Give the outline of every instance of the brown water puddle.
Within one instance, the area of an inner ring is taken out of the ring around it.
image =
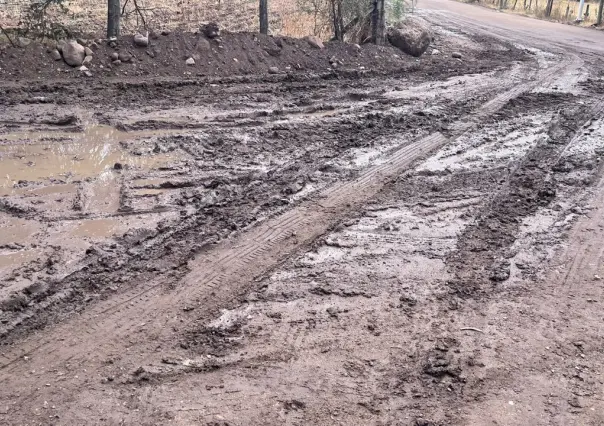
[[[117,232],[121,222],[115,218],[104,218],[102,219],[93,219],[84,221],[78,225],[71,233],[72,236],[80,238],[85,238],[100,239],[112,237]]]
[[[37,223],[29,220],[11,217],[4,218],[0,217],[0,225],[1,229],[0,234],[0,245],[16,243],[20,243],[24,244],[30,242],[31,236],[40,230],[40,225]]]
[[[120,142],[153,135],[156,131],[140,132],[122,132],[110,126],[91,126],[80,134],[46,132],[3,135],[2,139],[36,141],[53,136],[61,136],[69,140],[44,141],[39,143],[0,145],[0,195],[17,195],[22,188],[14,189],[13,185],[20,180],[37,181],[58,178],[65,180],[82,179],[96,177],[113,167],[115,163],[122,163],[134,168],[147,170],[178,159],[178,153],[164,153],[155,155],[141,156],[134,155],[126,151],[120,146]]]

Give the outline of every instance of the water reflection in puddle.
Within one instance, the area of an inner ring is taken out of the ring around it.
[[[81,179],[97,177],[108,171],[118,162],[139,169],[150,169],[158,165],[167,163],[178,158],[176,153],[164,153],[153,155],[134,155],[126,151],[120,146],[120,142],[137,138],[153,135],[153,131],[132,133],[122,132],[110,126],[91,126],[81,134],[58,133],[26,133],[1,136],[6,140],[45,141],[38,143],[0,145],[0,195],[18,195],[23,188],[13,188],[14,184],[21,180],[30,181],[38,181],[53,178],[64,180]],[[50,135],[69,139],[50,141],[46,140]]]

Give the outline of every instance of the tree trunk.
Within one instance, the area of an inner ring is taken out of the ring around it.
[[[515,0],[513,7],[513,10],[515,10],[517,5],[518,0]]]
[[[107,32],[107,38],[119,37],[120,33],[120,13],[121,15],[120,6],[120,0],[108,0],[108,9]]]
[[[604,4],[604,0],[600,0],[599,5],[599,7],[597,17],[597,26],[600,26],[602,23],[603,12]]]
[[[547,0],[546,8],[545,11],[545,15],[546,17],[550,17],[552,12],[553,4],[553,0]]]
[[[371,20],[372,32],[372,37],[373,43],[379,45],[383,45],[385,40],[385,18],[384,20],[385,13],[384,0],[373,0],[373,7]]]
[[[268,20],[268,0],[259,0],[259,17],[260,29],[260,33],[264,34],[268,34],[269,25]]]
[[[337,0],[337,23],[339,30],[340,36],[339,40],[344,42],[344,34],[345,34],[343,17],[342,6],[342,0]]]
[[[332,23],[334,35],[334,39],[337,40],[342,40],[342,31],[341,33],[342,28],[340,26],[340,20],[338,16],[338,9],[337,0],[331,0],[331,11]]]

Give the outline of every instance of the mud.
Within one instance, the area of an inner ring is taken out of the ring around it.
[[[529,48],[494,39],[478,27],[463,27],[456,17],[435,29],[438,53],[416,62],[384,48],[330,44],[326,51],[300,55],[299,41],[227,34],[221,42],[226,47],[194,71],[168,63],[176,55],[168,52],[199,43],[200,36],[175,34],[156,41],[157,56],[143,55],[136,62],[88,80],[42,71],[55,80],[36,82],[26,68],[18,75],[9,49],[0,56],[1,69],[17,79],[2,83],[0,138],[0,374],[0,421],[9,424],[50,423],[173,424],[342,424],[431,425],[482,424],[477,418],[503,419],[502,424],[596,424],[601,404],[594,396],[599,384],[589,378],[583,388],[560,379],[575,373],[569,359],[548,370],[538,363],[546,338],[534,332],[526,306],[539,306],[540,298],[555,299],[555,287],[544,296],[541,283],[557,280],[550,264],[559,256],[576,221],[585,219],[601,179],[602,104],[596,89],[599,69],[591,56],[568,55],[557,46]],[[537,386],[545,378],[556,384],[555,409],[534,395],[546,392]],[[305,65],[277,75],[264,74],[264,66],[284,66],[300,56]],[[239,60],[257,55],[270,43],[282,43],[280,56],[266,55],[255,63]],[[598,340],[592,328],[580,345],[587,353]],[[340,55],[342,66],[323,69],[332,54]],[[604,371],[594,349],[589,369]],[[570,355],[569,342],[560,340],[556,347]],[[538,315],[559,321],[553,308]],[[450,52],[463,50],[462,60],[452,60]],[[165,74],[151,72],[155,60]]]

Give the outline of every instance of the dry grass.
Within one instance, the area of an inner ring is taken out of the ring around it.
[[[259,26],[258,21],[258,0],[138,0],[147,27],[153,29],[179,29],[192,32],[203,23],[211,21],[218,22],[223,29],[230,31],[257,31]],[[329,36],[329,22],[320,17],[316,19],[314,15],[298,7],[296,0],[277,0],[269,2],[270,12],[269,20],[271,33],[299,37],[311,34],[325,37]],[[56,9],[50,8],[48,12],[49,18],[60,23],[77,32],[101,35],[105,32],[106,18],[106,0],[72,0],[67,2],[68,15],[61,13]],[[24,16],[30,0],[5,0],[12,2],[10,9],[0,1],[0,23],[7,27],[16,27]],[[122,5],[125,5],[125,15],[122,19],[122,33],[129,33],[145,29],[140,15],[135,12],[133,0],[122,0]]]

